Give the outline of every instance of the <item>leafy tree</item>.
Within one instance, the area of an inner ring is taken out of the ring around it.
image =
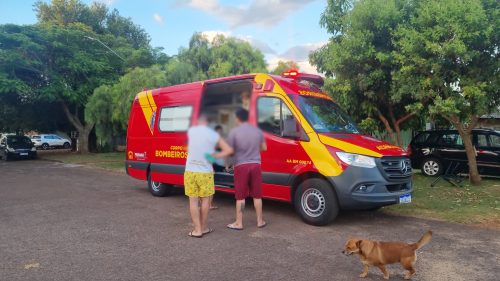
[[[136,94],[142,90],[161,87],[167,84],[166,72],[158,66],[154,66],[146,69],[140,68],[136,68],[131,71],[120,78],[118,82],[112,85],[103,85],[95,89],[93,95],[90,97],[86,107],[85,116],[87,123],[96,123],[96,134],[101,143],[112,144],[114,137],[124,137],[126,132],[132,102]]]
[[[109,12],[103,4],[93,4],[88,6],[77,0],[54,0],[50,3],[36,2],[35,9],[39,21],[39,25],[22,27],[9,25],[0,27],[4,31],[0,35],[0,55],[6,58],[0,66],[2,71],[0,75],[0,93],[17,95],[20,102],[24,104],[39,102],[58,104],[69,121],[79,133],[80,150],[87,153],[89,136],[95,124],[91,117],[86,123],[85,109],[88,99],[95,89],[101,85],[108,84],[117,79],[131,66],[148,67],[157,61],[166,62],[166,56],[158,49],[151,48],[149,44],[149,36],[129,19],[121,17],[116,10]]]
[[[266,65],[263,54],[257,49],[252,47],[249,43],[239,39],[231,37],[226,37],[222,35],[217,35],[211,42],[200,33],[195,33],[192,37],[189,44],[189,48],[180,50],[178,57],[180,62],[184,62],[192,65],[199,72],[195,75],[203,79],[255,72],[266,72]]]
[[[329,0],[328,5],[320,20],[320,24],[327,29],[332,36],[327,44],[311,54],[310,60],[320,71],[333,78],[326,83],[325,89],[334,95],[341,104],[359,120],[370,118],[367,122],[373,125],[372,117],[376,117],[390,135],[395,143],[402,147],[401,128],[404,123],[414,116],[415,112],[405,108],[406,104],[414,101],[410,92],[397,91],[394,85],[393,74],[396,64],[393,53],[395,49],[394,41],[395,31],[399,25],[407,21],[414,11],[412,1],[382,0],[349,1],[343,0]]]
[[[284,72],[288,70],[294,69],[295,70],[299,70],[299,67],[297,63],[293,61],[284,61],[280,60],[277,65],[271,72],[271,73],[276,75],[280,75]]]
[[[463,140],[468,159],[470,179],[473,184],[481,181],[477,168],[475,150],[472,143],[471,132],[476,125],[480,116],[498,108],[500,104],[500,62],[499,58],[500,40],[500,2],[487,0],[483,1],[477,0],[464,1],[460,0],[451,0],[435,1],[425,0],[418,3],[416,13],[407,24],[400,26],[396,33],[397,49],[395,55],[400,67],[395,75],[400,92],[411,92],[416,100],[432,100],[428,107],[429,113],[443,117],[456,127]],[[410,106],[415,109],[422,109],[421,103]]]

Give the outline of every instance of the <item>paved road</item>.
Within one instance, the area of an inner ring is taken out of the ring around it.
[[[17,161],[13,162],[0,162],[0,280],[357,280],[362,268],[358,258],[342,256],[341,250],[346,239],[351,235],[374,239],[416,241],[425,230],[431,228],[435,234],[431,243],[420,250],[415,280],[497,280],[500,273],[500,253],[499,230],[486,229],[426,220],[389,216],[375,212],[342,214],[335,223],[326,227],[315,227],[303,224],[288,204],[265,201],[265,217],[270,224],[264,229],[256,229],[253,213],[246,212],[246,229],[238,232],[225,229],[225,224],[233,220],[233,199],[227,195],[216,195],[216,201],[221,208],[211,213],[210,223],[217,230],[201,239],[188,238],[187,234],[190,229],[186,198],[181,195],[165,198],[156,198],[149,195],[143,182],[134,180],[122,174],[45,161]],[[402,280],[402,269],[397,265],[389,267],[392,280]],[[367,280],[383,280],[379,271],[372,269]]]

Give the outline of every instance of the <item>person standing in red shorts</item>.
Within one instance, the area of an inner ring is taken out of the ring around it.
[[[227,141],[234,151],[234,176],[236,207],[236,221],[227,225],[228,228],[236,230],[243,230],[243,211],[245,207],[245,200],[248,196],[252,197],[257,218],[257,227],[261,228],[267,225],[263,219],[262,208],[262,186],[261,157],[260,152],[266,150],[266,145],[262,131],[256,127],[248,123],[248,111],[240,107],[236,112],[236,127],[230,131]]]

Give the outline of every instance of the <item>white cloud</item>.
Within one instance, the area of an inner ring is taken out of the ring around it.
[[[243,6],[226,5],[219,3],[219,0],[178,0],[177,4],[186,6],[203,11],[226,22],[231,28],[247,25],[259,25],[263,27],[269,27],[274,26],[287,17],[291,13],[298,10],[303,6],[316,0],[252,0],[249,5]]]
[[[279,61],[293,61],[297,63],[299,67],[299,71],[306,73],[315,74],[320,74],[315,67],[310,64],[308,59],[310,52],[316,50],[328,42],[320,42],[318,43],[311,43],[303,45],[293,46],[283,53],[279,55],[267,57],[268,63],[268,69],[273,70],[277,66]]]
[[[154,16],[153,17],[154,21],[155,21],[160,24],[163,24],[164,22],[163,17],[156,13],[152,15]]]
[[[226,31],[208,30],[210,31],[205,31],[201,32],[202,36],[206,38],[209,42],[212,42],[214,38],[218,35],[224,35],[222,36],[227,37],[231,36],[231,32],[230,31]]]
[[[258,49],[263,53],[266,54],[275,54],[276,52],[266,43],[260,40],[256,39],[251,36],[237,35],[233,35],[231,31],[210,30],[208,31],[204,31],[200,33],[210,42],[212,42],[214,38],[218,35],[222,35],[226,37],[227,37],[231,36],[239,39],[249,43],[249,44]]]

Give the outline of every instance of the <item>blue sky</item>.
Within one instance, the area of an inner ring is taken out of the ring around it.
[[[247,41],[262,51],[271,67],[275,65],[278,60],[296,60],[304,71],[313,72],[307,61],[307,54],[311,51],[326,43],[329,37],[325,29],[319,27],[319,19],[321,14],[326,6],[326,0],[173,0],[99,0],[107,5],[111,9],[117,9],[122,16],[130,17],[137,24],[143,27],[151,35],[151,44],[156,47],[164,47],[167,54],[172,55],[176,54],[181,46],[187,46],[190,38],[194,32],[203,32],[209,38],[217,33],[233,36]],[[36,17],[32,7],[35,0],[0,0],[0,23],[31,24],[36,22]],[[86,3],[91,3],[91,0],[82,0]]]

